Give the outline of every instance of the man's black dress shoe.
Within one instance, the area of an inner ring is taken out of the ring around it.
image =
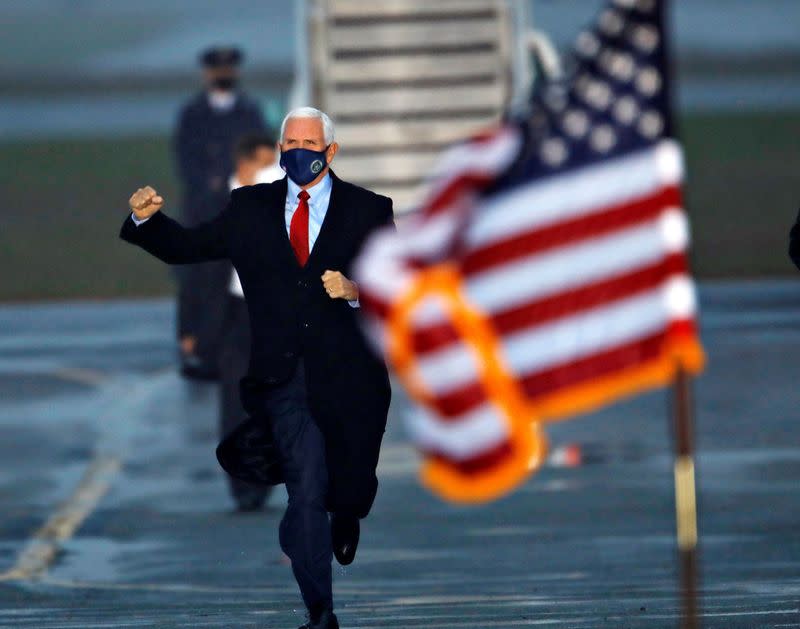
[[[331,517],[331,530],[333,550],[335,556],[338,562],[342,565],[349,565],[354,560],[360,536],[360,525],[358,517],[338,515],[334,513]]]
[[[339,629],[338,619],[337,618],[333,611],[328,609],[322,612],[318,617],[315,623],[314,619],[309,619],[309,621],[297,629]]]

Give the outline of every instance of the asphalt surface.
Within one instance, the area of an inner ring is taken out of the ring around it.
[[[172,306],[164,301],[2,306],[0,319],[0,627],[52,628],[147,627],[295,627],[304,621],[299,596],[277,542],[277,526],[285,500],[283,488],[275,492],[265,513],[235,516],[215,459],[216,392],[212,386],[187,385],[173,371]],[[372,515],[363,523],[361,544],[355,564],[334,570],[337,611],[343,628],[430,627],[435,629],[546,626],[576,628],[677,627],[679,612],[667,392],[661,391],[624,402],[595,415],[548,428],[554,446],[579,444],[585,463],[575,468],[548,466],[511,497],[481,508],[456,508],[440,502],[417,486],[415,456],[404,440],[402,416],[406,402],[397,387],[380,468],[381,489]],[[711,364],[696,386],[703,628],[800,627],[800,425],[800,282],[765,282],[703,286],[703,336]]]

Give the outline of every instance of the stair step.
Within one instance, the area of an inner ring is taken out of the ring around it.
[[[487,84],[478,90],[472,87],[430,87],[414,89],[393,88],[373,90],[367,95],[357,92],[347,92],[331,91],[326,98],[327,106],[334,117],[340,117],[345,111],[349,117],[361,114],[376,114],[382,116],[389,114],[401,115],[423,112],[436,112],[440,111],[453,112],[464,111],[471,112],[502,108],[507,96],[505,86],[498,82],[494,84]]]
[[[462,139],[486,127],[497,119],[497,116],[484,116],[453,120],[443,118],[426,121],[415,121],[393,120],[370,122],[336,123],[336,140],[345,148],[374,147],[376,144],[390,149],[424,145],[445,146]]]
[[[347,18],[357,19],[374,18],[381,18],[388,19],[400,17],[416,16],[427,17],[448,14],[454,14],[459,15],[468,12],[497,10],[498,0],[374,0],[367,2],[363,0],[330,0],[328,7],[330,17],[334,19]]]
[[[355,51],[366,49],[371,51],[384,50],[398,50],[422,47],[442,47],[454,44],[460,45],[481,43],[486,44],[496,44],[499,35],[497,21],[475,20],[453,20],[451,21],[439,21],[433,24],[425,22],[411,23],[379,23],[340,27],[331,27],[329,32],[328,47],[333,54],[342,51]]]
[[[441,54],[416,54],[387,57],[372,57],[358,60],[342,59],[330,63],[327,75],[322,79],[329,83],[347,82],[352,83],[365,83],[377,81],[396,81],[430,79],[449,80],[455,78],[502,72],[503,67],[496,53],[480,51],[471,53]]]

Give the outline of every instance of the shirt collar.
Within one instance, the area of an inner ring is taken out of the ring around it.
[[[331,180],[330,172],[327,172],[325,176],[315,185],[307,189],[310,196],[310,202],[314,202],[315,198],[320,198],[330,191],[332,185]],[[294,182],[287,176],[288,188],[288,197],[291,199],[296,200],[298,195],[302,188]]]
[[[233,91],[210,90],[207,94],[208,103],[213,110],[221,112],[227,112],[232,110],[236,103],[237,97],[236,93]]]

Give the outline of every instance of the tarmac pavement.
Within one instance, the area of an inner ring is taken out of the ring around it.
[[[235,515],[213,453],[216,440],[216,392],[213,386],[187,384],[174,371],[173,308],[168,301],[8,305],[0,308],[0,458],[0,628],[245,627],[292,629],[304,621],[299,595],[276,539],[285,498],[283,487],[275,491],[267,512]],[[677,627],[679,611],[667,390],[620,403],[595,415],[548,427],[553,446],[579,445],[585,463],[575,467],[548,466],[511,497],[481,508],[454,507],[436,500],[416,483],[417,458],[404,440],[402,414],[407,402],[397,386],[379,472],[381,487],[372,515],[363,523],[361,544],[354,565],[335,568],[335,598],[342,629],[410,627],[490,629],[495,627],[636,628]],[[800,627],[800,425],[800,282],[777,281],[705,285],[701,291],[703,338],[709,357],[708,371],[696,384],[703,628]]]

